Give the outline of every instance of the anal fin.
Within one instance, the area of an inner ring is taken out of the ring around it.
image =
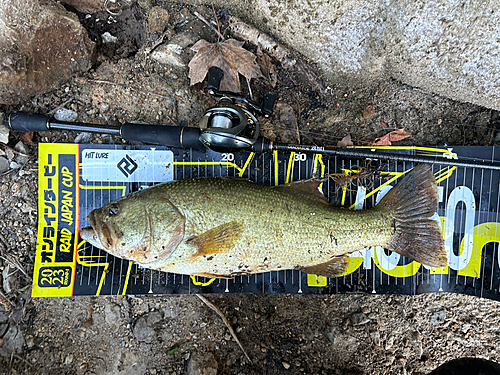
[[[233,277],[229,275],[222,275],[207,273],[203,272],[199,272],[192,275],[194,276],[210,278],[217,278],[228,279],[232,279]]]
[[[349,264],[349,257],[345,255],[341,256],[337,256],[326,262],[311,266],[305,267],[297,267],[296,269],[309,274],[315,274],[319,276],[331,277],[332,278],[341,276],[345,273]]]
[[[242,223],[234,221],[216,227],[202,234],[192,237],[186,242],[197,248],[197,253],[193,256],[203,256],[219,254],[227,252],[233,248],[241,237],[244,227]]]

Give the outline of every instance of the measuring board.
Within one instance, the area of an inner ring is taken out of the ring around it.
[[[276,271],[230,279],[213,279],[168,273],[145,269],[130,261],[116,258],[78,238],[78,229],[90,225],[86,217],[90,211],[127,194],[162,182],[196,177],[225,176],[243,177],[260,184],[275,185],[334,173],[336,177],[352,175],[364,167],[375,171],[369,180],[358,181],[339,189],[332,178],[323,183],[323,191],[330,201],[353,209],[370,208],[406,173],[414,167],[412,162],[404,162],[348,159],[317,153],[272,152],[261,155],[250,153],[219,153],[146,146],[49,144],[39,144],[39,214],[38,235],[32,296],[37,297],[92,295],[223,293],[231,292],[328,294],[351,292],[414,294],[439,291],[457,292],[500,300],[500,251],[499,192],[500,172],[480,168],[440,166],[439,160],[462,159],[500,160],[500,150],[490,147],[461,147],[445,148],[423,147],[381,147],[375,149],[381,156],[385,152],[436,157],[437,163],[431,165],[438,184],[439,204],[436,220],[441,220],[449,261],[447,267],[431,268],[378,247],[355,252],[350,255],[350,264],[344,276],[332,278],[305,274],[294,270]]]

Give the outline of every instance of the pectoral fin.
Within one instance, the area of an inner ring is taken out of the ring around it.
[[[229,223],[224,224],[210,230],[200,235],[191,238],[186,242],[197,248],[197,253],[193,256],[204,256],[225,253],[232,249],[240,238],[244,228],[242,223],[234,221]]]
[[[307,267],[297,267],[296,269],[309,274],[315,274],[320,276],[331,277],[338,277],[342,275],[346,272],[349,262],[348,256],[341,256],[335,257],[328,261],[324,263],[319,264]]]

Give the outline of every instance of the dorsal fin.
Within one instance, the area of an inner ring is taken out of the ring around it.
[[[349,258],[346,254],[342,256],[338,256],[333,258],[327,262],[307,267],[297,267],[296,269],[309,274],[315,274],[320,276],[331,277],[339,277],[345,273],[349,264]]]
[[[294,182],[273,187],[275,189],[279,189],[286,192],[296,194],[304,195],[324,203],[328,203],[328,200],[320,190],[319,188],[320,184],[327,180],[326,178],[319,179],[317,178],[313,178],[311,179],[295,181]]]

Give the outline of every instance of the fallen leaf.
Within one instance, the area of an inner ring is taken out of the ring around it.
[[[241,92],[240,87],[239,74],[241,74],[249,80],[253,78],[264,78],[256,61],[256,56],[252,53],[242,48],[243,42],[232,39],[227,40],[221,43],[209,43],[202,38],[190,48],[197,52],[188,65],[190,70],[189,72],[190,84],[193,85],[204,80],[210,67],[215,66],[223,70],[224,76],[221,82],[220,90],[223,91]]]
[[[350,133],[349,135],[348,133],[342,140],[337,142],[337,147],[343,147],[352,146],[354,145],[351,139]]]
[[[33,132],[25,132],[19,137],[22,142],[31,146],[35,146],[35,144],[33,141]]]
[[[380,124],[382,127],[387,127],[387,124],[385,122],[381,121]]]
[[[263,51],[261,43],[259,43],[256,51],[257,59],[256,61],[260,68],[261,72],[268,80],[272,88],[275,88],[277,81],[277,75],[274,66],[270,57],[265,53]]]
[[[374,146],[378,146],[391,145],[393,141],[394,142],[399,141],[406,138],[411,136],[403,129],[400,129],[393,131],[379,138],[376,138],[374,142],[370,145]]]

